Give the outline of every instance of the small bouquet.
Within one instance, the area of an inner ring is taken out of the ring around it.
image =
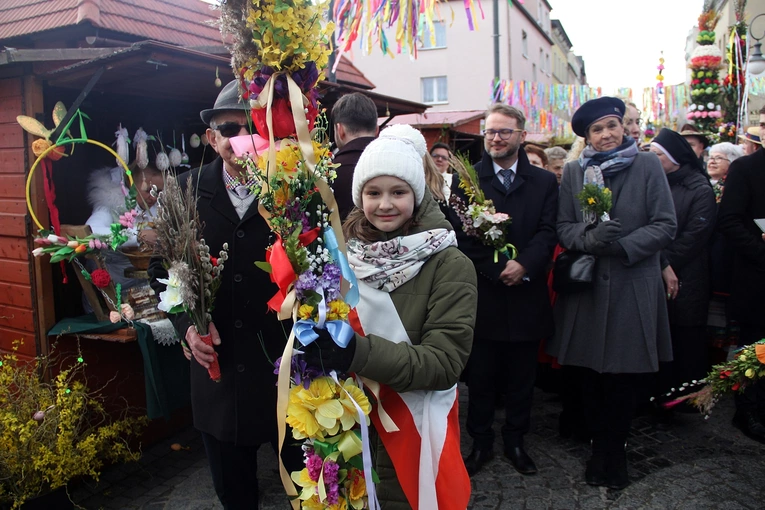
[[[155,223],[158,239],[156,252],[164,258],[169,278],[157,280],[168,287],[159,295],[160,302],[157,308],[168,313],[188,313],[201,338],[206,344],[212,346],[212,336],[208,330],[214,305],[215,295],[221,283],[220,279],[224,264],[228,257],[228,246],[225,242],[217,258],[210,255],[210,249],[200,236],[201,226],[197,209],[197,198],[189,175],[186,189],[182,190],[174,177],[165,175],[164,190],[158,194],[158,213]],[[219,381],[221,376],[216,353],[215,358],[208,371],[212,380]]]
[[[612,207],[612,194],[610,189],[601,185],[594,183],[586,183],[576,197],[580,202],[584,219],[588,222],[595,223],[598,221],[607,221],[611,219],[609,213]]]
[[[671,390],[665,397],[672,397],[680,393],[687,393],[662,404],[665,408],[670,408],[686,400],[696,407],[708,417],[720,397],[728,393],[743,392],[745,388],[765,378],[765,339],[739,349],[736,353],[734,358],[723,363],[713,366],[706,378],[685,383],[679,388]],[[699,391],[691,391],[697,386],[702,386]]]
[[[513,221],[508,214],[496,212],[493,202],[485,197],[484,193],[480,186],[477,172],[464,155],[459,155],[456,157],[452,157],[450,163],[458,174],[460,180],[459,187],[465,191],[469,204],[465,203],[459,196],[452,194],[449,200],[449,205],[453,208],[460,219],[463,230],[467,235],[477,238],[484,244],[495,249],[494,262],[498,262],[498,253],[505,255],[509,260],[513,260],[517,255],[517,250],[512,244],[506,243],[505,228]]]

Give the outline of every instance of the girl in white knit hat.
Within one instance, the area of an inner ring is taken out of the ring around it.
[[[470,482],[460,454],[457,394],[457,382],[471,350],[477,302],[476,274],[472,262],[456,248],[456,236],[425,184],[423,160],[427,149],[422,134],[408,125],[395,125],[384,130],[363,152],[355,169],[352,190],[355,207],[344,225],[348,248],[348,259],[359,282],[361,298],[357,307],[358,321],[351,321],[357,333],[346,349],[337,348],[328,337],[306,346],[306,363],[358,374],[377,401],[371,415],[376,433],[372,441],[376,470],[381,480],[376,489],[383,508],[466,509],[470,493]]]

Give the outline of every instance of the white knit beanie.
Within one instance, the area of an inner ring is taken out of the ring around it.
[[[389,126],[381,132],[380,136],[369,144],[360,157],[354,171],[352,188],[353,202],[357,207],[362,208],[362,191],[365,184],[373,178],[384,175],[396,177],[408,183],[414,192],[415,198],[415,206],[419,206],[423,199],[426,182],[424,171],[423,158],[427,151],[425,139],[419,131],[406,124]]]

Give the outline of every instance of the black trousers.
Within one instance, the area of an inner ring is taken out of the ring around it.
[[[505,392],[505,409],[506,419],[501,431],[505,447],[522,446],[523,436],[530,430],[530,416],[536,372],[539,341],[523,342],[507,342],[476,340],[473,345],[468,364],[468,387],[469,391],[467,425],[468,432],[474,442],[474,448],[491,449],[494,441],[494,432],[492,428],[494,417],[495,396],[497,392]]]
[[[747,386],[742,393],[734,392],[734,399],[737,411],[744,412],[765,412],[765,381],[761,380],[758,382]],[[765,327],[762,326],[740,323],[740,337],[739,346],[744,346],[749,345],[765,338]]]
[[[631,423],[635,409],[636,398],[639,388],[645,384],[647,374],[619,374],[599,373],[588,368],[578,367],[566,367],[574,378],[575,377],[581,390],[581,402],[589,435],[594,439],[603,440],[612,445],[622,448],[629,434]]]
[[[665,394],[673,388],[677,388],[686,382],[703,379],[708,374],[708,352],[706,332],[706,326],[693,327],[689,326],[670,326],[672,342],[673,361],[660,364],[658,396],[666,400]]]
[[[237,445],[231,442],[220,441],[208,433],[201,433],[207,455],[214,486],[217,495],[225,510],[251,510],[259,507],[259,492],[257,476],[257,452],[260,445]],[[282,451],[282,459],[288,472],[296,471],[303,468],[303,453],[301,447],[288,435]],[[270,443],[275,453],[279,452],[277,443],[275,439]],[[285,508],[289,507],[285,498]],[[278,465],[269,467],[278,469]]]

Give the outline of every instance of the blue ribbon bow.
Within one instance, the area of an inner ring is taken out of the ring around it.
[[[339,320],[325,322],[325,327],[333,340],[339,347],[346,348],[355,334],[351,326],[347,322]],[[315,341],[320,336],[312,329],[318,325],[313,320],[299,320],[294,325],[295,335],[301,345],[306,346]]]

